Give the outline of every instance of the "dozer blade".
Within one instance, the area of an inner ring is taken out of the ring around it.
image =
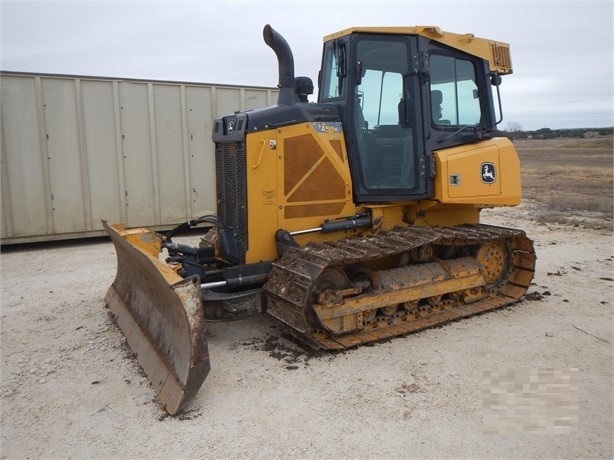
[[[115,246],[118,263],[116,278],[107,293],[105,300],[127,340],[129,345],[168,413],[172,415],[182,410],[185,404],[196,394],[211,369],[206,339],[199,278],[195,277],[183,279],[157,258],[161,250],[162,236],[146,229],[126,229],[120,225],[109,226],[104,220],[103,225]]]

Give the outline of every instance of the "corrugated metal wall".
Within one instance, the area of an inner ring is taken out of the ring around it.
[[[214,145],[211,140],[212,123],[215,118],[235,111],[263,107],[275,103],[278,91],[273,88],[243,87],[192,83],[149,81],[2,72],[0,76],[2,213],[1,236],[3,244],[68,238],[103,234],[100,219],[132,226],[164,227],[215,211]]]

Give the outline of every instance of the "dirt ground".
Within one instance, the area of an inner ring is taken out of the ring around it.
[[[549,205],[544,211],[545,215],[540,218],[544,221],[559,221],[568,223],[579,217],[585,223],[592,221],[592,225],[606,227],[610,226],[613,210],[612,200],[614,167],[613,142],[612,136],[582,139],[564,138],[544,140],[516,140],[515,145],[518,150],[522,164],[522,178],[524,190],[524,198]],[[602,217],[606,217],[606,221],[601,223]]]
[[[520,207],[483,211],[484,222],[521,228],[534,240],[538,256],[536,276],[527,298],[516,305],[438,328],[341,353],[311,354],[286,338],[276,321],[266,315],[232,323],[217,323],[207,326],[212,371],[198,394],[182,415],[169,417],[155,400],[152,388],[140,372],[102,300],[115,275],[115,254],[111,243],[104,239],[4,248],[1,260],[2,303],[1,318],[1,458],[81,457],[150,458],[187,457],[261,458],[267,457],[400,457],[613,458],[612,352],[614,285],[612,223],[611,141],[608,153],[576,153],[577,167],[586,167],[585,156],[598,155],[593,171],[563,182],[576,194],[560,203],[552,202],[554,195],[541,192],[539,175],[554,180],[548,169],[559,165],[560,149],[549,152],[537,143],[519,145],[525,171],[533,175],[525,189],[526,201]],[[488,432],[484,423],[487,410],[485,375],[519,375],[527,369],[550,370],[577,375],[575,401],[572,394],[572,422],[568,434],[536,434],[529,425],[519,432]],[[594,195],[599,209],[586,205],[595,189],[586,185],[610,161],[610,185]]]

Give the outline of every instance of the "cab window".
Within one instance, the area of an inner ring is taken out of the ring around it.
[[[341,43],[335,43],[326,47],[324,54],[324,58],[321,78],[322,78],[321,84],[320,99],[323,102],[334,100],[338,100],[344,93],[345,79],[346,75],[345,52],[345,45]]]
[[[397,125],[399,121],[398,105],[403,95],[403,75],[400,73],[374,69],[365,69],[361,82],[358,88],[359,103],[362,109],[363,115],[367,126],[372,128],[381,125]]]
[[[476,74],[474,66],[471,61],[452,56],[434,54],[430,56],[430,75],[431,109],[432,123],[439,126],[446,125],[474,125],[479,123],[481,119],[481,113],[478,88],[476,82]]]

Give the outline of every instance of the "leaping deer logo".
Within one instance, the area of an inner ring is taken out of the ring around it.
[[[485,162],[487,163],[482,163],[481,168],[481,178],[482,182],[489,184],[494,183],[496,179],[495,168],[494,164],[490,162]]]

